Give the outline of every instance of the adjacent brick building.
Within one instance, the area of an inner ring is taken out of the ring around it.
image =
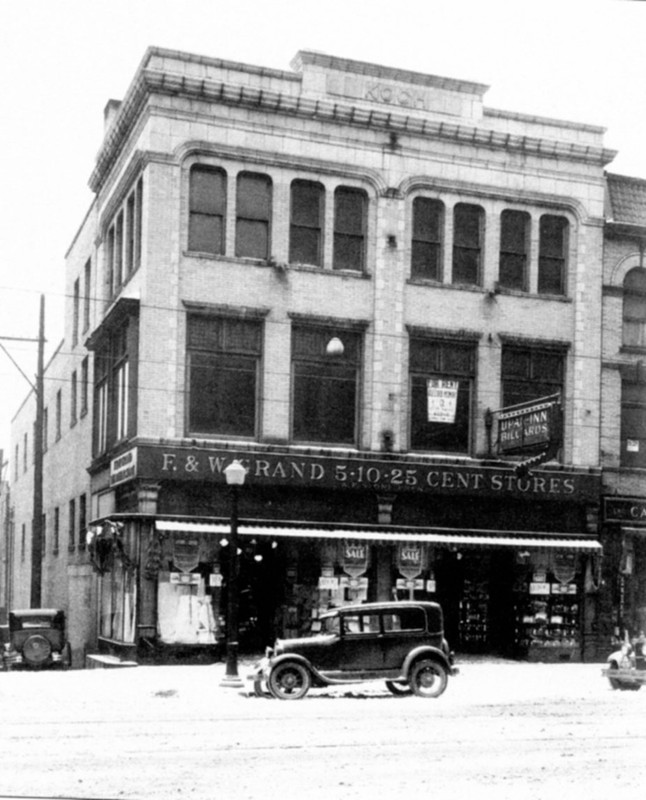
[[[241,646],[255,650],[277,635],[300,633],[327,604],[416,594],[442,601],[452,647],[547,659],[597,658],[609,643],[619,611],[612,598],[602,599],[600,525],[602,442],[617,438],[610,426],[619,406],[614,354],[603,324],[616,292],[604,253],[605,167],[612,158],[597,127],[489,109],[482,85],[301,51],[288,73],[154,48],[147,52],[123,101],[107,104],[105,135],[90,182],[96,198],[67,256],[67,289],[70,306],[64,342],[47,369],[48,449],[45,458],[46,525],[44,603],[65,605],[73,619],[75,658],[94,648],[144,659],[217,653],[222,644],[230,502],[223,469],[236,458],[249,470],[240,497]],[[34,409],[27,404],[15,419],[14,605],[28,582],[29,530],[29,446]],[[551,433],[549,460],[524,472],[515,468],[529,454],[509,447],[522,416],[536,455]],[[62,440],[51,438],[57,379],[63,385]],[[53,549],[50,519],[58,508],[59,550]]]

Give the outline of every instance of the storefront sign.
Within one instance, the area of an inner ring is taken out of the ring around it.
[[[435,579],[430,579],[426,581],[426,592],[431,593],[435,593],[436,591],[436,583]]]
[[[339,579],[339,588],[346,588],[357,590],[367,590],[368,586],[368,578],[362,577],[355,577],[341,576]]]
[[[337,591],[339,587],[339,577],[333,577],[319,576],[318,586],[319,590],[333,591]]]
[[[424,568],[424,553],[423,546],[419,543],[400,543],[397,548],[397,565],[399,572],[407,578],[412,579],[420,575]]]
[[[577,589],[576,584],[568,583],[559,583],[557,584],[551,584],[551,593],[554,594],[573,595],[577,594]]]
[[[459,382],[437,379],[428,379],[427,384],[427,420],[431,422],[446,423],[453,424],[455,420]]]
[[[184,573],[189,573],[198,566],[199,560],[199,539],[173,538],[173,561],[176,567]]]
[[[529,586],[529,594],[534,595],[550,595],[550,584],[546,582],[532,582]]]
[[[604,522],[625,522],[635,526],[646,525],[646,498],[616,498],[604,498]]]
[[[170,584],[193,585],[198,585],[199,583],[200,575],[196,573],[187,574],[185,573],[170,573]]]
[[[341,546],[340,559],[341,566],[344,572],[353,577],[358,577],[364,574],[368,568],[369,560],[369,545],[363,542],[352,542],[343,542]]]
[[[110,463],[110,485],[114,486],[136,477],[137,472],[137,448],[134,448],[113,459]]]
[[[150,480],[195,481],[225,483],[224,469],[236,458],[248,470],[246,482],[250,485],[329,488],[342,490],[370,489],[381,492],[426,492],[449,495],[476,495],[494,497],[519,497],[550,501],[570,500],[576,497],[577,501],[594,500],[599,496],[600,476],[588,471],[576,473],[559,470],[541,470],[524,477],[517,476],[512,468],[434,464],[427,461],[403,457],[389,460],[352,458],[266,451],[261,452],[203,448],[171,448],[159,446],[138,446],[136,478]]]
[[[401,578],[396,580],[396,588],[399,590],[423,590],[425,587],[425,583],[423,579],[417,579]]]
[[[553,557],[552,570],[557,580],[562,584],[569,584],[574,578],[576,570],[576,554],[571,552],[556,552]]]
[[[560,424],[560,404],[559,395],[554,395],[533,403],[516,406],[499,412],[498,449],[501,454],[517,454],[534,452],[537,448],[546,447],[555,439],[561,437]]]

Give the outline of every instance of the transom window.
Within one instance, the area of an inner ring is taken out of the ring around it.
[[[469,452],[471,435],[471,402],[475,372],[475,345],[460,343],[456,341],[440,341],[414,337],[410,342],[410,362],[409,366],[411,402],[410,445],[412,450],[464,453]]]
[[[499,285],[505,288],[523,291],[527,291],[527,270],[529,241],[530,215],[526,212],[508,209],[503,211],[501,215],[500,238]]]
[[[480,206],[463,203],[459,203],[454,207],[453,258],[453,266],[452,283],[458,284],[481,285],[481,277],[482,245],[484,220],[484,211]]]
[[[188,315],[187,325],[188,377],[188,433],[221,434],[252,437],[256,434],[257,409],[257,389],[262,347],[262,322],[255,320],[213,317],[199,314]]]
[[[640,268],[634,268],[626,274],[623,285],[624,290],[623,307],[623,344],[627,347],[646,348],[646,269]]]
[[[440,201],[423,197],[416,197],[413,202],[413,223],[412,242],[411,275],[415,278],[426,278],[436,280],[441,280],[442,274],[441,260],[442,254],[442,232],[444,213],[444,206]]]
[[[294,441],[325,443],[354,444],[357,436],[358,393],[361,358],[361,335],[354,331],[321,326],[294,325],[292,332],[292,369],[293,391],[292,432]],[[328,344],[335,336],[343,345],[335,354],[328,354]]]
[[[544,215],[540,217],[539,230],[538,293],[561,295],[565,293],[566,260],[569,223],[565,217],[553,215]]]

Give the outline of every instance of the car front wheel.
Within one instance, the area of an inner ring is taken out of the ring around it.
[[[436,698],[440,696],[446,688],[448,681],[448,674],[446,668],[438,662],[426,659],[418,662],[414,664],[411,670],[409,683],[414,694],[420,697],[429,698]]]
[[[271,671],[268,680],[268,687],[271,693],[275,698],[285,700],[294,700],[303,698],[307,693],[311,685],[311,678],[307,669],[299,663],[295,662],[284,662],[274,667]]]

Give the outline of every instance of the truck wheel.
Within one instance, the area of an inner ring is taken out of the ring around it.
[[[301,699],[306,695],[311,685],[311,678],[307,669],[299,663],[286,661],[279,664],[272,669],[269,675],[268,682],[268,688],[272,695],[278,699],[287,700]]]
[[[40,667],[45,665],[48,661],[51,655],[52,649],[50,642],[47,638],[39,634],[31,634],[25,641],[23,647],[23,658],[26,663],[33,667]]]
[[[438,698],[444,691],[448,683],[448,674],[446,668],[438,662],[428,659],[416,662],[411,669],[409,683],[415,695],[426,698]]]

